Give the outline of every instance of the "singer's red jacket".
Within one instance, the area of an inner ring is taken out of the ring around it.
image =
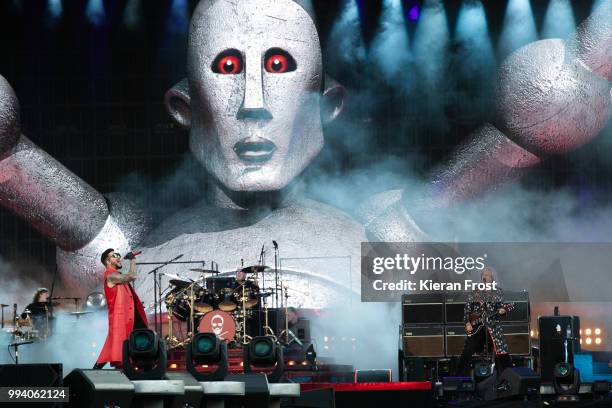
[[[128,284],[117,284],[111,288],[107,285],[107,278],[109,274],[118,272],[109,266],[104,273],[104,290],[108,307],[108,317],[109,325],[108,334],[104,345],[96,363],[101,363],[110,362],[111,366],[121,367],[122,361],[122,345],[124,340],[128,339],[129,335],[133,329],[134,323],[134,306],[145,324],[148,324],[145,312],[141,302],[136,293]]]

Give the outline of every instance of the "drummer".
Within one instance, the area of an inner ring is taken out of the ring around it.
[[[49,291],[47,288],[41,287],[34,292],[31,304],[27,305],[20,317],[24,319],[30,318],[34,329],[39,330],[42,328],[46,327],[47,321],[51,311],[50,309],[52,306],[49,300]]]
[[[256,277],[252,280],[248,280],[247,278],[247,274],[244,270],[239,268],[236,272],[236,288],[239,288],[241,285],[246,284],[248,288],[252,288],[257,290],[259,289],[258,282],[257,278]]]
[[[26,307],[21,315],[24,319],[30,316],[30,318],[41,317],[39,316],[45,317],[48,312],[49,306],[49,293],[48,289],[44,288],[40,288],[35,291],[33,295],[32,302]]]

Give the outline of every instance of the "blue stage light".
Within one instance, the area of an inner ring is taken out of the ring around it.
[[[460,67],[465,68],[463,71],[480,77],[494,73],[496,62],[485,13],[483,5],[480,1],[467,1],[463,0],[455,29],[455,39],[461,46],[458,57],[462,60]]]
[[[105,20],[105,12],[103,2],[102,0],[88,0],[85,11],[85,14],[90,23],[96,26],[100,26],[104,24]]]
[[[47,9],[48,13],[48,22],[53,23],[61,17],[63,9],[61,0],[48,0],[48,5]]]
[[[545,16],[541,34],[541,38],[565,38],[571,35],[576,30],[576,25],[572,8],[569,0],[550,0]]]
[[[343,66],[345,64],[361,64],[365,62],[366,54],[361,32],[361,25],[358,7],[355,0],[345,0],[340,13],[334,23],[329,37],[328,56],[328,60],[331,65]]]
[[[502,30],[499,41],[498,47],[499,55],[503,58],[520,47],[538,39],[534,18],[529,0],[509,0],[506,8]]]
[[[167,31],[171,34],[183,34],[187,32],[189,20],[188,11],[188,7],[187,0],[173,0],[171,5],[169,18],[167,24]]]
[[[449,33],[448,22],[446,12],[442,1],[436,0],[425,0],[422,7],[419,21],[414,35],[413,50],[413,54],[426,83],[424,85],[429,88],[436,87],[439,83],[444,73],[445,59],[447,49],[449,41]]]
[[[123,19],[123,23],[128,29],[133,30],[137,30],[141,28],[142,24],[142,12],[143,14],[142,5],[142,0],[128,0],[125,7],[124,12]]]
[[[384,0],[378,29],[370,47],[371,59],[376,65],[379,70],[389,81],[393,81],[398,73],[405,72],[406,65],[410,59],[410,47],[408,34],[403,16],[401,0]]]

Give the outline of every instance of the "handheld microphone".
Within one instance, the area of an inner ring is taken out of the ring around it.
[[[142,251],[131,251],[126,254],[123,259],[127,259],[128,260],[134,259],[134,258],[142,253]]]

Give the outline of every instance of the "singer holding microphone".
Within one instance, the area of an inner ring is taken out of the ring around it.
[[[130,252],[123,258],[131,261],[127,275],[119,272],[122,267],[121,255],[110,248],[101,253],[101,261],[106,268],[104,275],[104,291],[107,302],[109,327],[107,337],[101,352],[93,368],[100,369],[108,362],[116,368],[121,368],[122,360],[122,342],[128,338],[132,330],[142,328],[147,328],[148,323],[142,304],[135,291],[130,283],[136,279],[136,263],[135,258],[140,252]]]

